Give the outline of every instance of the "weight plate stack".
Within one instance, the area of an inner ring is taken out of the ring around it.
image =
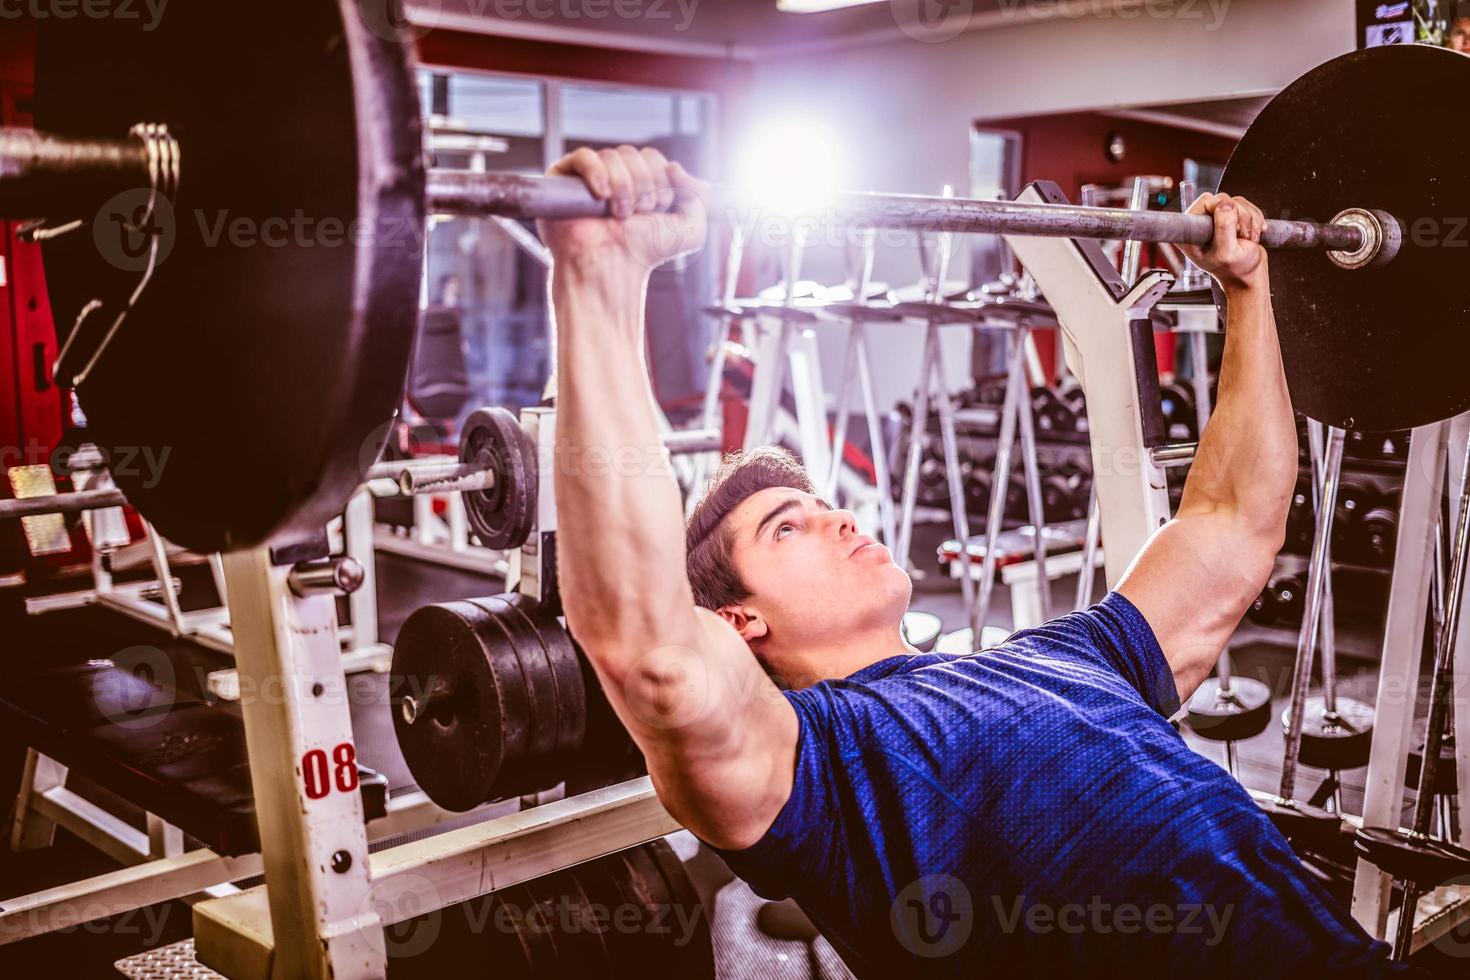
[[[406,620],[395,643],[389,695],[397,741],[414,779],[429,797],[444,808],[462,812],[488,801],[546,790],[566,780],[569,792],[628,779],[642,770],[642,757],[603,696],[595,675],[557,618],[523,595],[510,594],[424,606]]]

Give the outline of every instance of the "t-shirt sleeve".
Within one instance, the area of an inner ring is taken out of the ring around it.
[[[787,897],[792,883],[803,879],[825,879],[830,872],[836,836],[830,824],[837,809],[831,804],[834,799],[831,702],[812,690],[785,693],[798,716],[799,730],[791,795],[764,836],[755,845],[740,851],[716,850],[730,868],[764,898],[775,900]]]
[[[1078,654],[1093,659],[1111,669],[1140,694],[1148,705],[1164,717],[1171,717],[1179,711],[1180,703],[1175,678],[1151,626],[1133,603],[1117,592],[1111,592],[1098,603],[1084,610],[1072,613],[1034,631],[1037,635],[1060,631],[1082,642],[1068,645]]]

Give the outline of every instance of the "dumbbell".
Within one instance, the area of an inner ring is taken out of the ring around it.
[[[389,688],[395,734],[412,776],[429,798],[443,808],[463,812],[488,801],[537,792],[567,781],[606,785],[626,773],[636,750],[606,701],[593,672],[558,619],[529,597],[515,593],[429,605],[418,609],[405,620],[394,645]]]
[[[1031,394],[1032,411],[1038,433],[1044,436],[1054,436],[1076,432],[1076,416],[1072,409],[1060,398],[1055,390],[1047,387],[1036,387]]]
[[[1356,550],[1362,532],[1361,523],[1367,514],[1378,506],[1382,496],[1373,484],[1350,478],[1343,478],[1340,484],[1337,502],[1333,520],[1332,541],[1333,554],[1343,560],[1357,560],[1360,556]]]
[[[1379,567],[1391,566],[1395,554],[1397,531],[1397,512],[1389,506],[1380,503],[1364,514],[1359,524],[1354,552],[1357,557],[1366,563]]]
[[[964,484],[967,511],[971,516],[983,518],[988,511],[994,475],[994,459],[976,460],[972,458]]]
[[[1078,383],[1073,378],[1063,385],[1058,391],[1058,398],[1072,411],[1074,422],[1074,432],[1081,434],[1089,433],[1085,393]]]
[[[1307,554],[1310,549],[1314,531],[1315,517],[1309,479],[1304,475],[1299,477],[1292,498],[1288,515],[1284,551],[1296,554]]]
[[[1248,614],[1252,620],[1263,625],[1299,625],[1303,614],[1305,584],[1300,575],[1292,574],[1272,579],[1251,607]]]
[[[1270,689],[1260,681],[1232,676],[1230,655],[1228,649],[1222,653],[1216,669],[1216,677],[1205,680],[1188,702],[1184,721],[1201,738],[1225,744],[1226,770],[1239,780],[1235,743],[1261,734],[1270,723]]]
[[[1047,468],[1041,479],[1043,510],[1047,523],[1052,524],[1085,518],[1088,500],[1088,486],[1083,471],[1076,464],[1065,463],[1059,466]]]
[[[1196,413],[1194,395],[1189,386],[1177,383],[1160,385],[1160,403],[1167,437],[1173,442],[1186,442],[1198,439],[1198,419]]]

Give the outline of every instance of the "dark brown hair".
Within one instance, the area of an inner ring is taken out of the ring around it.
[[[766,446],[748,452],[731,454],[723,460],[706,493],[693,510],[686,526],[686,570],[697,606],[712,610],[746,599],[750,593],[733,566],[731,537],[725,522],[729,514],[747,498],[765,489],[780,487],[811,493],[816,492],[804,469],[790,452],[780,447]]]

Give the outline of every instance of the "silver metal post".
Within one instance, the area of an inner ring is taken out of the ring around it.
[[[1140,273],[1142,254],[1142,240],[1130,237],[1125,243],[1121,269],[1124,282],[1130,285],[1136,281]],[[1145,177],[1135,177],[1130,195],[1129,210],[1136,212],[1145,212],[1148,194],[1148,182]]]
[[[1045,539],[1046,521],[1044,513],[1031,398],[1024,397],[1019,400],[1017,409],[1023,470],[1028,500],[1028,516],[1035,531],[1033,559],[1037,569],[1040,616],[1043,622],[1051,620],[1050,580],[1047,571],[1047,543]],[[1031,330],[1021,326],[1015,333],[1016,343],[1024,349],[1031,343]]]
[[[1320,645],[1322,657],[1323,695],[1326,715],[1330,718],[1336,717],[1335,603],[1334,599],[1330,535],[1329,534],[1323,582],[1322,619],[1320,627]],[[1308,419],[1308,436],[1313,472],[1313,504],[1320,512],[1325,480],[1325,466],[1323,444],[1325,439],[1323,423]],[[1340,480],[1341,458],[1338,462]],[[1336,516],[1328,515],[1330,521]]]
[[[721,429],[720,395],[722,390],[729,329],[734,318],[729,312],[718,315],[714,348],[702,406],[701,423],[705,429]],[[746,236],[746,227],[737,223],[731,226],[731,241],[726,263],[721,300],[722,311],[734,310]],[[702,457],[696,461],[691,487],[697,492],[706,482],[709,460]]]
[[[1082,564],[1079,574],[1075,609],[1083,609],[1090,605],[1095,579],[1096,554],[1099,543],[1101,519],[1096,480],[1091,482]]]
[[[971,608],[971,624],[975,648],[980,649],[983,643],[983,628],[988,618],[993,591],[997,557],[996,542],[1002,528],[1005,501],[1018,422],[1020,400],[1025,396],[1025,351],[1020,330],[1012,336],[1006,393],[1003,408],[987,518],[985,538],[986,542],[976,603]],[[968,550],[963,542],[960,548],[964,571],[968,575]]]
[[[1322,584],[1326,568],[1333,513],[1336,501],[1344,441],[1344,430],[1333,428],[1330,432],[1325,456],[1326,478],[1323,485],[1322,504],[1317,515],[1315,538],[1308,569],[1303,627],[1299,636],[1292,685],[1279,797],[1284,800],[1293,800],[1301,743],[1306,698],[1312,672],[1313,649],[1322,611]]]
[[[856,371],[859,346],[863,336],[860,329],[861,321],[854,318],[851,322],[843,369],[835,402],[835,418],[831,465],[823,489],[828,500],[834,498],[841,469],[849,421],[848,403],[851,385]],[[861,237],[861,250],[858,270],[854,280],[854,303],[864,303],[869,287],[875,260],[876,231],[865,230]]]

